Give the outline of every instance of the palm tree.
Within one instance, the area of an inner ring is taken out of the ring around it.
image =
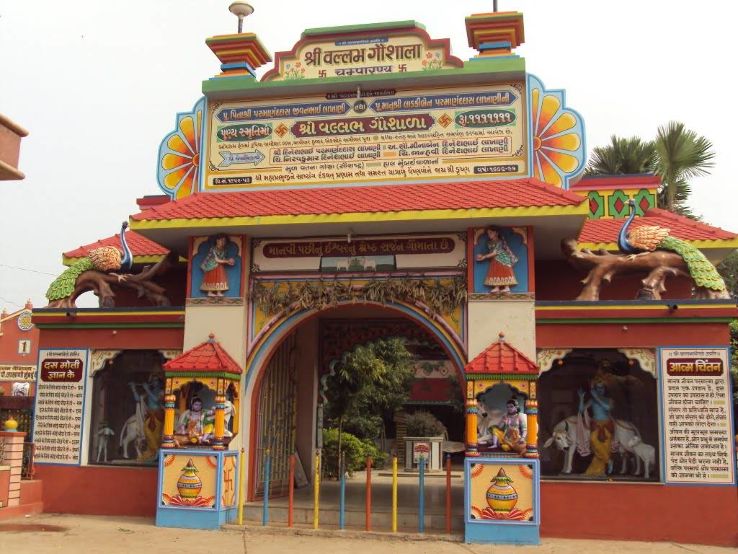
[[[585,172],[586,175],[606,175],[652,173],[656,168],[656,151],[652,142],[644,141],[638,137],[622,138],[612,135],[610,144],[603,147],[595,147]]]
[[[709,174],[709,169],[713,167],[714,152],[712,143],[706,138],[686,128],[683,123],[671,121],[666,127],[659,127],[657,137],[654,142],[657,159],[657,173],[661,176],[664,186],[664,205],[668,211],[678,211],[684,204],[690,192],[688,183],[690,179]]]
[[[683,123],[672,121],[665,126],[659,127],[656,139],[652,141],[645,141],[638,137],[622,138],[612,135],[610,145],[594,148],[585,173],[587,175],[605,175],[655,173],[661,177],[664,186],[659,195],[659,205],[670,211],[695,218],[687,204],[691,191],[689,182],[692,178],[709,174],[714,156],[713,146],[709,140],[686,128]]]

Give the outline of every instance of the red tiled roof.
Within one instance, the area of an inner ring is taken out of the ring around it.
[[[646,225],[654,225],[669,228],[672,236],[686,240],[728,240],[735,239],[738,235],[730,232],[662,209],[652,208],[647,211],[644,217],[637,217],[630,228],[636,228]],[[617,241],[618,234],[625,221],[624,219],[589,219],[585,223],[579,237],[579,242],[594,243],[613,243]]]
[[[504,334],[500,332],[498,340],[494,342],[466,365],[465,370],[466,374],[496,374],[519,375],[538,375],[538,370],[537,365],[518,350],[507,343],[504,339]]]
[[[165,363],[164,368],[166,374],[183,372],[188,373],[218,373],[241,374],[242,370],[240,366],[225,350],[215,339],[214,335],[211,333],[208,340]]]
[[[500,181],[444,183],[404,185],[365,186],[212,193],[198,193],[180,200],[156,206],[132,216],[132,220],[154,220],[303,215],[391,212],[414,210],[462,209],[520,207],[556,207],[577,206],[586,200],[582,196],[566,191],[531,178]]]
[[[126,239],[133,256],[163,256],[167,254],[168,250],[162,246],[139,234],[134,231],[126,231]],[[81,258],[89,254],[91,250],[104,246],[114,246],[120,249],[120,239],[118,234],[97,241],[96,242],[81,246],[73,250],[64,253],[64,257],[69,258]]]

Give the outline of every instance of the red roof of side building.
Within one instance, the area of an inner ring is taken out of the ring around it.
[[[215,339],[214,334],[210,333],[208,340],[176,357],[164,364],[165,374],[185,373],[189,374],[198,373],[222,373],[239,375],[243,372],[240,366]]]
[[[132,216],[132,220],[147,221],[182,219],[195,219],[363,213],[466,209],[533,207],[572,207],[581,205],[586,199],[579,195],[565,191],[532,178],[514,180],[401,185],[365,186],[326,188],[284,189],[215,193],[198,193],[180,200],[153,207]]]
[[[164,257],[169,252],[166,248],[147,238],[133,231],[126,231],[126,239],[129,247],[134,257],[134,262],[137,262],[136,258],[145,257]],[[96,242],[81,246],[73,250],[63,253],[64,259],[77,259],[88,255],[91,250],[104,246],[114,246],[121,250],[119,234],[110,237],[96,241]]]
[[[689,241],[717,241],[732,240],[738,238],[737,234],[658,208],[652,208],[647,211],[644,217],[636,217],[632,224],[632,228],[637,228],[641,226],[652,225],[668,228],[672,236]],[[626,219],[589,219],[585,223],[579,237],[579,243],[610,244],[616,243],[618,234]]]
[[[538,366],[521,352],[509,344],[504,339],[504,334],[500,333],[499,338],[466,365],[465,370],[466,375],[515,375],[520,376],[529,375],[538,376]]]

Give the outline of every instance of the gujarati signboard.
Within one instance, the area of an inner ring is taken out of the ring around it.
[[[80,453],[82,436],[82,420],[84,408],[85,380],[88,351],[75,349],[49,349],[39,351],[38,376],[36,392],[34,435],[33,440],[36,446],[35,461],[41,463],[76,465],[80,464]]]
[[[665,466],[664,476],[667,483],[732,484],[735,480],[735,470],[732,431],[728,348],[665,348],[660,350],[660,361],[662,384]]]
[[[268,99],[210,104],[205,190],[255,188],[345,183],[424,182],[438,180],[507,178],[525,176],[528,170],[525,89],[523,82],[508,82],[482,87],[454,87],[413,91],[382,90],[369,92],[362,99],[334,93],[286,99]]]
[[[360,37],[344,37],[332,40],[319,37],[311,37],[298,43],[293,51],[277,54],[275,68],[263,76],[265,81],[291,80],[389,74],[419,71],[429,71],[464,66],[462,61],[449,55],[449,44],[447,40],[431,40],[423,30],[412,29],[399,35],[384,33]]]
[[[296,240],[282,239],[253,239],[253,272],[289,271],[341,273],[346,272],[375,272],[429,268],[458,268],[465,258],[465,236],[451,234],[434,235],[358,236],[348,240],[344,237]]]

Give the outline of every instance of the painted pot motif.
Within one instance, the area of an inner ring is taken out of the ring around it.
[[[487,491],[486,496],[487,502],[490,508],[496,512],[508,512],[512,510],[518,501],[518,496],[517,491],[511,486],[512,479],[506,475],[504,468],[500,468],[495,478],[492,479],[491,484]]]
[[[191,459],[189,459],[180,476],[177,482],[177,487],[180,497],[185,500],[194,500],[198,498],[202,487],[202,480],[197,476],[198,470]]]

